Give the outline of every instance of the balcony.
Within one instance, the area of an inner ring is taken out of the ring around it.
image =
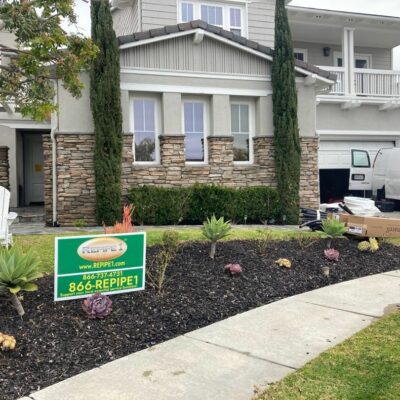
[[[400,98],[400,71],[367,69],[354,68],[354,83],[353,94],[350,90],[347,94],[345,82],[346,76],[345,68],[341,67],[334,67],[320,66],[320,68],[332,72],[337,76],[337,83],[331,87],[329,94],[334,95],[354,95],[362,97],[379,98]]]

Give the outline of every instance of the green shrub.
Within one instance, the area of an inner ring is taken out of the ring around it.
[[[263,186],[259,187],[230,188],[214,185],[195,185],[191,187],[172,188],[151,186],[143,186],[132,188],[128,194],[128,201],[136,206],[133,216],[134,223],[144,225],[172,225],[181,223],[192,224],[201,224],[209,216],[215,214],[237,223],[265,223],[279,219],[279,200],[275,189]]]
[[[162,246],[170,252],[175,254],[178,250],[179,246],[179,235],[177,231],[172,230],[168,230],[163,232],[162,239]]]
[[[325,234],[329,239],[328,244],[328,248],[332,247],[331,246],[331,240],[335,238],[341,237],[346,233],[347,229],[345,224],[335,219],[327,219],[329,220],[324,220],[322,223],[322,227]]]
[[[40,259],[31,251],[25,254],[19,248],[15,247],[9,250],[4,249],[0,251],[0,293],[6,293],[11,297],[11,301],[20,316],[23,316],[25,313],[17,294],[22,291],[36,291],[38,286],[32,282],[43,276],[40,269],[41,265]]]
[[[225,222],[223,217],[217,219],[214,214],[211,219],[207,218],[207,221],[203,223],[202,231],[203,235],[209,240],[211,241],[211,245],[210,258],[214,259],[215,255],[217,241],[222,239],[227,236],[228,236],[231,229],[230,221]]]

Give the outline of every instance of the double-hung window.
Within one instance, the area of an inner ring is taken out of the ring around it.
[[[135,141],[134,142],[134,146],[135,162],[141,163],[152,162],[154,163],[158,161],[158,145],[157,130],[158,120],[157,116],[158,110],[157,98],[135,98],[133,101],[133,124]]]
[[[232,135],[234,140],[233,144],[234,162],[246,162],[248,163],[253,161],[252,130],[252,106],[250,102],[238,102],[231,102],[231,127]]]
[[[228,4],[221,2],[209,0],[192,0],[188,1],[182,0],[178,0],[178,8],[179,22],[188,22],[188,21],[200,19],[208,23],[222,28],[228,30],[237,35],[246,36],[246,22],[247,18],[246,13],[245,1],[232,3]]]
[[[190,2],[182,2],[180,12],[181,10],[181,22],[188,22],[194,20],[194,4]]]
[[[183,105],[184,133],[185,135],[185,156],[186,162],[203,163],[206,161],[207,152],[206,135],[206,105],[204,101],[194,100],[184,100]]]

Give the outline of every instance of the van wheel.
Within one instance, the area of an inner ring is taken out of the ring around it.
[[[381,200],[385,199],[385,185],[382,189],[378,189],[377,192],[377,199],[378,201]]]

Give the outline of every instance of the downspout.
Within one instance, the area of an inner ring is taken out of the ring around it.
[[[58,113],[58,109],[52,113],[51,120],[51,132],[52,156],[52,227],[59,227],[57,220],[57,164],[57,159],[56,133],[58,129],[59,122]],[[55,105],[58,106],[58,80],[55,80],[54,83],[55,94],[54,99]]]

